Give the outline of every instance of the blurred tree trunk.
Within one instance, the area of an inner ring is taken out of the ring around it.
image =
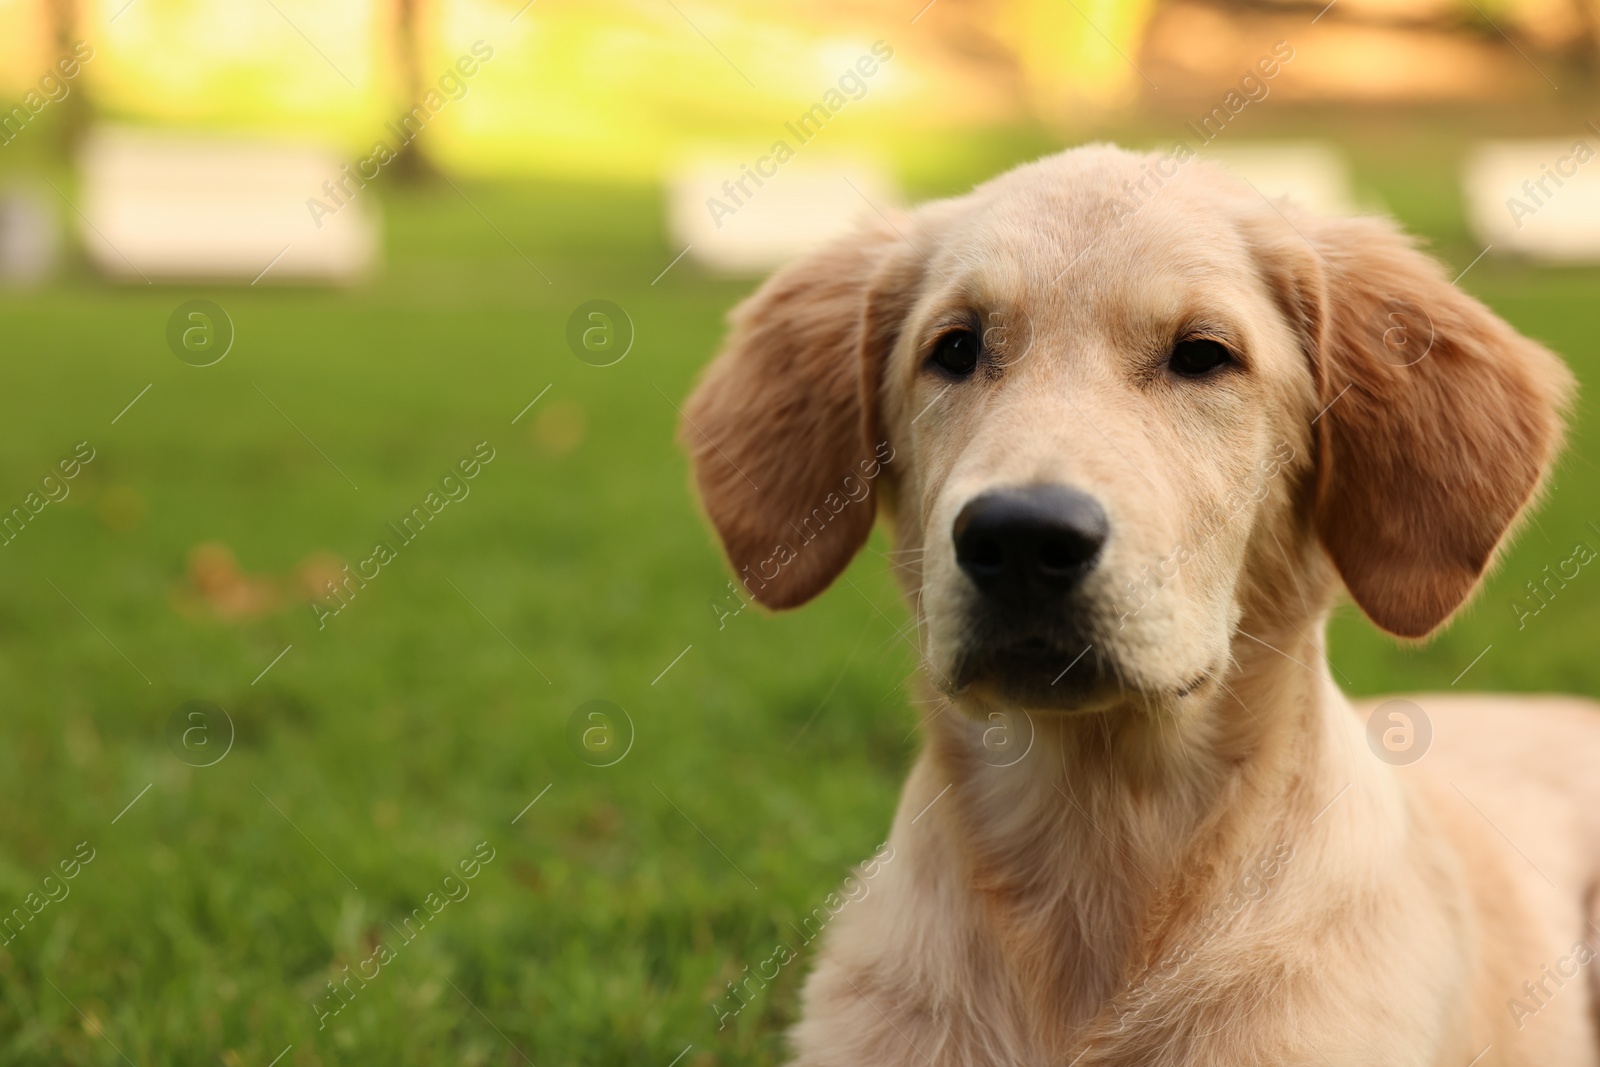
[[[424,23],[422,11],[423,0],[395,0],[395,43],[398,72],[403,94],[402,110],[409,110],[419,102],[428,90],[422,67]],[[433,176],[437,172],[421,150],[419,138],[403,144],[390,167],[402,182],[418,182]]]
[[[1583,28],[1583,39],[1576,57],[1586,71],[1592,76],[1600,66],[1600,0],[1573,0],[1578,19]]]
[[[70,92],[63,100],[52,106],[55,138],[62,154],[70,157],[75,151],[90,123],[92,115],[81,70],[79,75],[69,81]],[[59,77],[61,72],[54,66],[59,59],[73,57],[73,46],[81,39],[76,0],[45,0],[45,16],[49,31],[50,63],[52,71]]]

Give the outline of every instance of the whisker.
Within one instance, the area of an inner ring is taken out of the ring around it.
[[[1301,581],[1300,573],[1290,560],[1275,532],[1269,528],[1268,531],[1280,556],[1283,560],[1297,596],[1300,602],[1302,611],[1306,617],[1310,617],[1310,612]]]
[[[919,729],[925,729],[949,707],[950,703],[947,698],[939,698],[938,705],[931,714],[924,718],[920,716],[916,725],[903,737],[902,742],[908,740]]]
[[[1300,666],[1314,675],[1318,674],[1315,669],[1271,645],[1256,636],[1237,628],[1235,632],[1274,652],[1293,663]]]
[[[1349,678],[1333,663],[1327,652],[1314,641],[1297,625],[1292,617],[1277,603],[1271,597],[1264,597],[1263,602],[1271,605],[1283,621],[1291,627],[1309,646],[1318,651],[1319,655],[1331,670],[1348,686],[1354,685]],[[1306,617],[1310,615],[1297,575],[1294,579]],[[1285,561],[1293,574],[1293,569],[1275,534],[1271,535]],[[1246,579],[1259,594],[1263,592],[1254,579],[1246,575]]]
[[[919,567],[923,561],[914,559],[896,563],[891,562],[889,566],[874,573],[892,573],[898,571]]]
[[[1260,724],[1261,720],[1245,702],[1239,694],[1219,676],[1217,678],[1218,685],[1230,695],[1240,707],[1250,715],[1253,720]]]

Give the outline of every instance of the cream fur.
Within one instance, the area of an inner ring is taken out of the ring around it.
[[[1437,627],[1469,594],[1554,456],[1569,378],[1559,362],[1454,288],[1391,227],[1367,220],[1315,220],[1190,160],[1131,212],[1117,203],[1155,159],[1096,146],[1049,158],[821,252],[777,276],[740,310],[733,340],[690,402],[686,434],[705,506],[752,594],[777,607],[802,603],[834,578],[868,534],[872,504],[861,506],[768,580],[748,571],[836,479],[885,441],[895,454],[871,496],[892,529],[929,682],[925,742],[888,837],[897,858],[828,928],[792,1039],[804,1066],[1366,1065],[1575,1067],[1600,1063],[1591,966],[1557,986],[1540,970],[1600,937],[1589,916],[1600,851],[1600,715],[1576,699],[1417,696],[1435,728],[1432,751],[1404,769],[1377,759],[1363,734],[1369,705],[1353,706],[1331,678],[1321,633],[1341,588],[1387,629],[1412,637]],[[975,592],[956,566],[949,528],[961,505],[985,488],[1042,481],[1074,485],[1104,504],[1113,533],[1080,599],[1087,650],[1064,705],[1018,709],[1001,678],[954,686]],[[996,325],[994,366],[951,388],[924,371],[928,339],[950,315],[969,311]],[[1225,332],[1243,353],[1244,370],[1218,385],[1161,378],[1161,352],[1193,322]],[[995,713],[1034,736],[1026,758],[997,767],[981,741]],[[1417,363],[1395,357],[1396,320],[1433,346]],[[1541,980],[1550,992],[1533,1015],[1509,1007]],[[1169,580],[1147,582],[1177,545],[1189,550]]]

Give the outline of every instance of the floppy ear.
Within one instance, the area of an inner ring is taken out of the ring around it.
[[[878,398],[883,362],[909,306],[920,260],[894,230],[884,225],[837,241],[778,272],[732,313],[730,338],[688,401],[680,436],[689,451],[702,502],[740,579],[755,598],[772,609],[798,606],[821,592],[841,573],[868,538],[875,517],[874,482],[894,455],[878,428]]]
[[[1420,253],[1390,223],[1375,219],[1309,221],[1305,230],[1321,267],[1320,316],[1313,314],[1314,360],[1321,400],[1315,426],[1318,466],[1313,517],[1320,537],[1354,599],[1376,624],[1402,637],[1422,637],[1443,623],[1471,593],[1512,524],[1537,490],[1560,442],[1562,414],[1573,387],[1571,375],[1555,355],[1520,334],[1445,278],[1438,263]]]

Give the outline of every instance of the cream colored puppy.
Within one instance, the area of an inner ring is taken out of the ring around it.
[[[1467,599],[1553,459],[1571,379],[1561,363],[1446,281],[1437,266],[1381,220],[1320,220],[1264,198],[1210,166],[1089,146],[1046,159],[828,247],[780,272],[735,312],[731,339],[690,400],[684,432],[705,506],[746,589],[771,608],[795,607],[828,586],[865,542],[877,511],[891,526],[935,704],[871,894],[831,923],[793,1035],[797,1063],[818,1067],[1106,1065],[1591,1065],[1599,1062],[1589,914],[1600,858],[1600,716],[1588,703],[1552,698],[1416,697],[1435,734],[1422,760],[1400,768],[1329,675],[1322,629],[1341,587],[1382,628],[1409,638],[1433,632]],[[1403,707],[1378,716],[1384,735],[1427,727]]]

